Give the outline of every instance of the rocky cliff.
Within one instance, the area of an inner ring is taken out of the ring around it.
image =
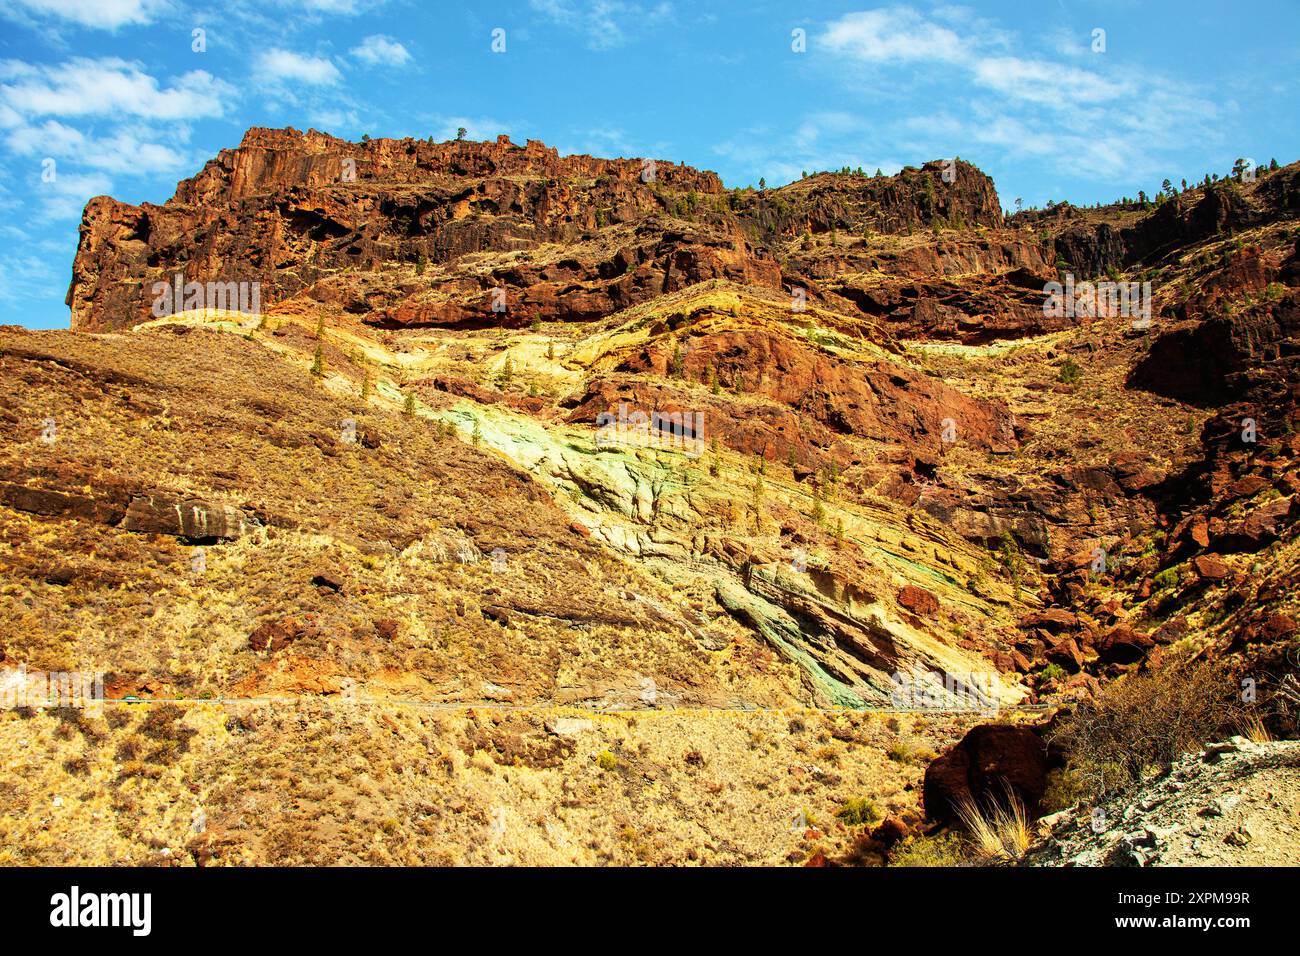
[[[259,282],[265,305],[302,293],[344,307],[375,325],[526,324],[536,319],[592,319],[706,279],[721,278],[781,288],[780,245],[794,236],[835,231],[898,233],[942,220],[973,225],[1000,226],[1001,214],[991,180],[966,163],[906,170],[894,178],[819,176],[764,193],[725,192],[717,175],[670,162],[563,156],[535,141],[517,147],[502,136],[495,143],[380,140],[352,143],[313,131],[251,129],[237,149],[225,150],[162,205],[130,206],[102,196],[87,204],[68,297],[74,329],[91,331],[129,326],[151,318],[154,281],[170,281],[178,271],[191,282]],[[387,273],[397,264],[430,266],[425,281],[393,283]],[[465,268],[476,253],[497,259]]]

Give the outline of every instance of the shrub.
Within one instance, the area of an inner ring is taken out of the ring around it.
[[[1241,706],[1235,682],[1225,665],[1184,656],[1172,658],[1158,668],[1139,674],[1130,674],[1108,685],[1093,699],[1082,702],[1051,739],[1067,753],[1066,769],[1082,778],[1090,795],[1097,798],[1137,785],[1151,772],[1166,769],[1176,758],[1213,740],[1236,733],[1241,720]]]
[[[1253,712],[1240,717],[1239,725],[1241,734],[1254,743],[1271,743],[1273,738],[1259,713]]]
[[[1058,381],[1065,384],[1073,384],[1079,381],[1082,377],[1082,368],[1071,358],[1067,358],[1064,363],[1060,366],[1058,373]]]
[[[1081,774],[1069,768],[1056,768],[1048,772],[1046,789],[1039,805],[1045,813],[1051,813],[1074,806],[1089,799],[1090,795],[1086,781]]]
[[[938,835],[910,837],[895,845],[890,852],[887,865],[895,867],[951,867],[967,865],[971,862],[967,846],[956,833],[946,833]]]
[[[1174,568],[1168,568],[1157,573],[1153,578],[1153,583],[1157,589],[1165,589],[1177,585],[1179,578],[1178,571]]]
[[[864,797],[849,799],[836,814],[837,818],[850,826],[865,826],[872,825],[884,818],[875,801]]]
[[[1047,681],[1056,682],[1062,680],[1066,677],[1066,671],[1059,664],[1053,663],[1049,663],[1041,672],[1042,678]]]
[[[914,755],[914,750],[908,743],[902,740],[895,740],[889,744],[886,752],[889,759],[899,763],[907,763],[911,761]]]
[[[612,771],[618,768],[619,762],[617,758],[612,752],[606,750],[599,753],[597,757],[597,764],[600,769],[604,771]]]
[[[1001,535],[999,552],[1003,568],[1011,582],[1018,598],[1022,579],[1026,567],[1026,563],[1017,543],[1008,531],[1004,530]]]
[[[675,343],[672,354],[668,363],[668,374],[672,377],[679,378],[683,376],[685,367],[686,349],[681,343]]]

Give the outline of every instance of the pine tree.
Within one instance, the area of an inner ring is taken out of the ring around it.
[[[405,397],[403,409],[403,414],[409,417],[416,415],[416,399],[414,393],[408,393]]]
[[[680,343],[674,343],[673,352],[668,365],[668,372],[671,377],[682,377],[684,370],[684,365],[686,353],[684,346]]]
[[[321,377],[324,373],[324,362],[322,352],[322,346],[318,343],[315,348],[310,373],[316,377]]]
[[[497,376],[497,386],[503,388],[512,383],[514,376],[514,369],[512,359],[507,356],[506,360]]]
[[[361,386],[361,400],[366,401],[370,397],[371,385],[371,375],[369,365],[363,365],[363,376]]]

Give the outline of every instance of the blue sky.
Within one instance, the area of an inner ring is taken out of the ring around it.
[[[540,139],[562,151],[659,158],[717,170],[727,186],[786,182],[802,171],[860,165],[872,172],[959,154],[994,176],[1004,205],[1066,199],[1085,204],[1229,169],[1236,156],[1287,163],[1300,157],[1297,100],[1300,68],[1300,9],[1295,0],[1252,0],[1248,3],[1027,0],[973,4],[644,0],[527,0],[455,4],[401,0],[224,0],[0,0],[0,322],[66,328],[65,296],[83,202],[101,192],[129,202],[162,202],[220,148],[235,146],[248,125],[314,127],[339,135],[452,137],[460,125],[474,138]],[[494,30],[504,30],[504,52],[493,52]],[[194,30],[203,30],[206,50],[195,52]]]

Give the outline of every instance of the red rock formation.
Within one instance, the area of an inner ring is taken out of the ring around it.
[[[87,203],[68,298],[74,329],[92,331],[131,326],[151,317],[156,281],[258,282],[263,308],[298,293],[338,304],[378,325],[524,325],[536,319],[593,319],[675,289],[716,277],[779,289],[783,277],[773,249],[791,233],[832,229],[910,230],[940,218],[975,225],[999,226],[1002,218],[991,180],[962,162],[950,184],[938,162],[891,177],[819,176],[773,191],[726,194],[717,175],[668,162],[564,156],[534,140],[519,148],[503,136],[493,143],[381,139],[354,144],[319,132],[254,128],[236,149],[224,150],[162,205],[133,206],[100,196]],[[971,248],[898,267],[915,272],[966,271],[971,257],[1038,265],[1020,251]],[[538,250],[469,272],[422,274],[425,266],[451,263],[470,253],[507,254]],[[561,254],[543,250],[547,243],[567,246]]]

